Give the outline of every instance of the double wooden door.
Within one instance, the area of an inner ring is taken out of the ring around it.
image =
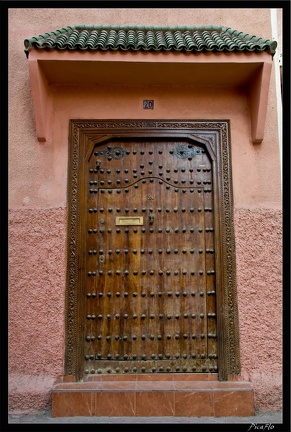
[[[84,301],[84,374],[107,373],[178,373],[217,372],[217,343],[215,241],[211,158],[201,144],[181,139],[116,139],[95,145],[88,157],[83,175],[83,198],[81,202],[82,250],[81,267]]]

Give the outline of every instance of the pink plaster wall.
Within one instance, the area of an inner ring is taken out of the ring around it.
[[[56,376],[63,374],[64,350],[64,339],[65,287],[66,265],[65,251],[66,245],[66,210],[62,208],[24,209],[9,211],[9,359],[9,382],[10,404],[13,410],[21,411],[38,407],[43,408],[49,403],[51,389]]]
[[[231,119],[231,131],[237,261],[238,296],[240,325],[242,375],[254,384],[257,409],[281,409],[281,399],[281,195],[274,71],[272,71],[264,141],[258,145],[252,144],[247,98],[241,91],[218,88],[212,90],[177,87],[166,88],[156,87],[121,86],[112,88],[104,86],[84,87],[54,86],[51,90],[52,98],[47,120],[53,125],[49,140],[41,145],[37,140],[33,115],[31,89],[28,73],[28,63],[23,51],[23,39],[77,23],[94,24],[198,25],[212,24],[228,26],[250,34],[271,38],[270,9],[264,9],[70,9],[10,9],[9,11],[9,277],[9,346],[10,410],[26,411],[42,409],[50,403],[51,386],[56,377],[63,374],[65,298],[68,124],[69,118],[148,118]],[[141,110],[141,101],[146,98],[155,98],[155,112],[148,112]]]
[[[237,264],[237,282],[240,328],[240,341],[242,372],[242,376],[251,380],[254,384],[256,406],[262,409],[280,409],[282,402],[281,386],[282,386],[282,278],[281,258],[282,250],[282,213],[276,209],[266,208],[251,208],[247,209],[237,208],[234,213],[236,240]]]

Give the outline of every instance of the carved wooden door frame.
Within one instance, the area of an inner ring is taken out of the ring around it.
[[[81,246],[79,225],[80,205],[80,188],[82,183],[80,167],[80,162],[89,144],[101,142],[111,137],[154,137],[158,138],[165,137],[187,138],[205,146],[212,160],[213,172],[214,214],[216,275],[217,309],[218,375],[220,380],[225,380],[240,373],[239,341],[238,310],[237,303],[235,254],[232,184],[230,131],[230,124],[228,120],[197,120],[193,121],[185,120],[70,120],[69,141],[68,188],[67,275],[66,298],[66,336],[65,359],[65,375],[73,375],[78,379],[82,379],[83,349],[84,332],[83,317],[84,300],[80,294],[79,257]]]

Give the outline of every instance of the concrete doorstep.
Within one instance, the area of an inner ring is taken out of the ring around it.
[[[258,425],[267,425],[282,424],[283,420],[282,412],[275,412],[271,411],[258,413],[254,416],[248,417],[168,417],[106,417],[99,416],[79,417],[52,417],[51,410],[32,414],[9,414],[8,419],[8,424],[19,424],[23,423],[30,424],[45,424],[49,423],[60,424],[84,424],[88,423],[97,424],[145,424],[149,423],[156,424],[199,424],[203,423],[208,424],[223,424],[227,423],[234,424],[249,424],[250,426],[249,431],[254,430],[258,430]],[[289,432],[290,428],[285,431]]]

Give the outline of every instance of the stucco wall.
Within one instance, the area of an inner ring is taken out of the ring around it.
[[[66,211],[62,208],[29,209],[25,208],[9,212],[9,338],[10,344],[9,357],[10,399],[11,409],[21,409],[43,407],[49,403],[51,389],[56,376],[63,374],[64,342],[65,277]]]
[[[281,255],[282,223],[280,211],[269,208],[252,208],[246,209],[236,208],[234,216],[235,222],[237,262],[237,279],[238,301],[240,328],[240,343],[242,370],[242,377],[251,380],[254,384],[256,406],[262,409],[280,409],[282,402],[281,388],[282,384],[282,356],[281,347],[282,325],[282,311],[281,307],[282,297],[281,287],[282,283],[282,272],[280,259]]]
[[[101,86],[79,88],[60,86],[52,87],[52,109],[49,120],[53,126],[49,140],[41,145],[36,138],[27,60],[23,51],[23,39],[77,23],[93,24],[200,25],[212,24],[228,26],[244,32],[271,39],[270,9],[265,9],[73,9],[10,9],[9,14],[9,277],[9,342],[10,410],[35,410],[44,408],[50,401],[51,386],[57,376],[63,374],[66,259],[66,237],[68,122],[70,118],[149,118],[230,119],[237,259],[237,276],[242,376],[254,384],[256,408],[281,409],[281,224],[280,176],[274,72],[272,72],[264,141],[258,145],[251,143],[249,110],[246,96],[242,91],[219,89],[187,89],[180,86],[168,88],[160,87],[145,88],[133,86],[113,88]],[[155,99],[156,111],[144,113],[139,102],[146,97]]]

